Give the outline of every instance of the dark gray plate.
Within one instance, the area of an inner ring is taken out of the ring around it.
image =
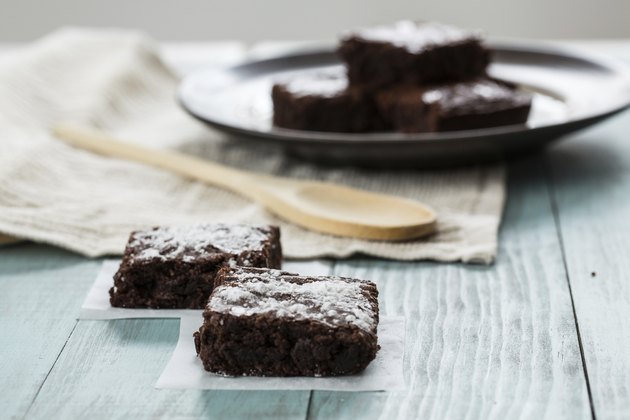
[[[242,139],[281,146],[289,152],[321,163],[387,167],[429,167],[467,164],[520,155],[536,150],[562,136],[604,120],[630,106],[630,74],[625,67],[609,60],[553,47],[518,43],[491,43],[495,58],[489,72],[494,76],[512,81],[534,92],[534,101],[528,124],[493,128],[439,133],[406,134],[389,132],[385,133],[352,134],[288,130],[273,127],[271,123],[272,108],[270,92],[273,81],[301,72],[319,71],[323,68],[340,65],[332,49],[297,53],[271,59],[250,62],[226,69],[200,72],[186,77],[180,88],[179,99],[184,108],[194,116],[218,129],[237,135]]]

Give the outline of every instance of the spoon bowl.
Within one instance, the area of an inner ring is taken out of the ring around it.
[[[364,191],[330,183],[301,181],[293,184],[292,188],[271,188],[264,193],[269,196],[260,200],[267,200],[279,216],[298,223],[307,220],[310,225],[316,224],[320,231],[337,235],[379,240],[403,240],[421,237],[435,231],[436,213],[430,208],[418,202],[398,197]],[[272,180],[267,186],[276,187]]]

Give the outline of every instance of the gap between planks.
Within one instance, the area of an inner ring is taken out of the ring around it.
[[[54,361],[40,384],[37,390],[30,403],[28,408],[24,414],[23,418],[27,418],[34,404],[42,389],[48,378],[58,361],[61,355],[66,347],[76,328],[78,324],[79,320],[77,319],[74,324],[74,325],[64,343],[60,350],[56,356]]]
[[[556,189],[552,173],[550,169],[548,156],[545,156],[543,164],[544,164],[545,178],[547,179],[548,191],[555,227],[566,276],[566,281],[569,293],[572,311],[575,325],[583,372],[585,379],[592,420],[597,420],[595,409],[586,360],[579,324],[571,282],[565,246],[556,194]]]

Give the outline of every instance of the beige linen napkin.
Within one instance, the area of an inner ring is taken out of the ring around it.
[[[505,175],[503,165],[452,170],[388,172],[346,168],[325,169],[284,156],[280,151],[266,147],[254,147],[223,139],[221,134],[203,126],[186,115],[174,101],[178,80],[162,62],[153,43],[141,35],[131,31],[64,29],[53,34],[0,62],[0,233],[57,245],[90,256],[121,253],[130,230],[155,225],[207,222],[271,223],[281,225],[284,251],[288,258],[343,257],[356,253],[403,260],[428,259],[443,261],[492,262],[496,254],[498,229],[505,195]],[[65,145],[52,137],[48,128],[56,121],[70,119],[94,124],[122,138],[150,147],[171,148],[240,168],[291,177],[321,179],[421,200],[439,211],[439,232],[428,239],[402,243],[389,243],[341,238],[310,232],[276,219],[257,205],[228,192],[134,163],[97,156]]]

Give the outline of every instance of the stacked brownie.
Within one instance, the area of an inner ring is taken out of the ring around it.
[[[362,132],[392,130],[407,132],[427,132],[459,130],[526,123],[531,103],[531,95],[517,89],[514,85],[490,78],[486,73],[491,54],[479,34],[439,23],[402,21],[395,24],[350,32],[341,38],[338,53],[346,67],[346,72],[339,72],[333,77],[323,72],[314,72],[274,85],[272,95],[274,110],[274,124],[280,127],[304,130],[347,132]]]
[[[195,346],[206,371],[224,375],[293,376],[328,376],[353,374],[362,371],[375,357],[377,352],[378,294],[375,283],[340,277],[307,277],[280,271],[282,257],[279,228],[271,226],[204,224],[184,227],[159,227],[131,234],[110,293],[111,306],[134,308],[204,309],[204,321],[199,331],[194,334]]]

